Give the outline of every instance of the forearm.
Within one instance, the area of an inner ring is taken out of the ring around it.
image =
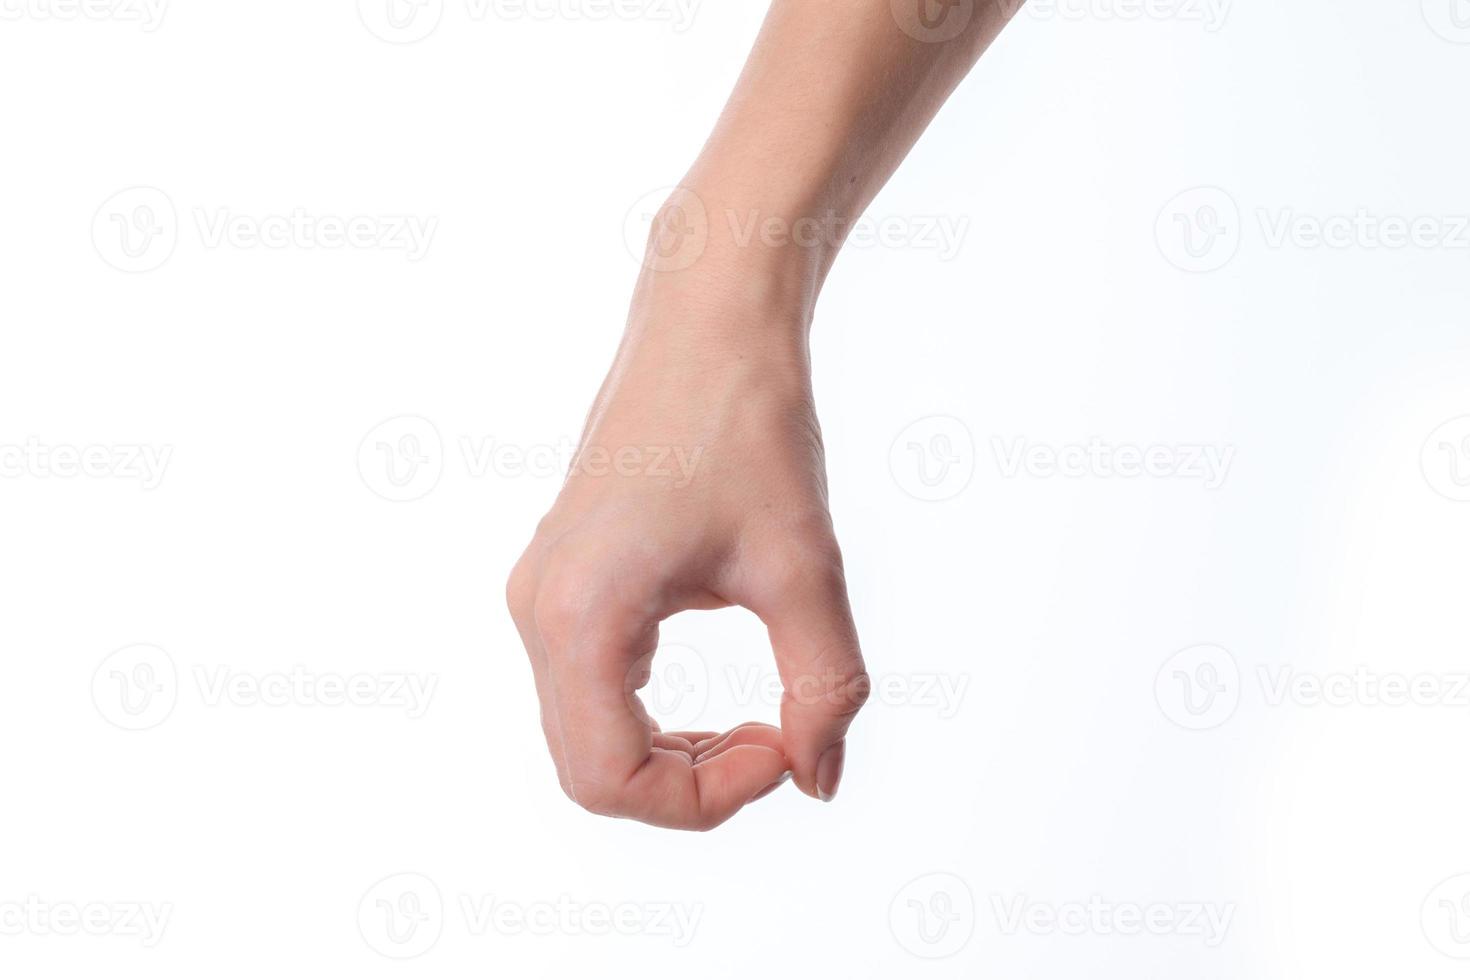
[[[938,0],[775,0],[739,81],[713,133],[672,202],[678,212],[662,231],[684,234],[697,227],[697,260],[674,252],[656,236],[651,248],[677,260],[669,263],[652,251],[644,288],[677,289],[681,281],[706,294],[729,295],[739,303],[782,307],[804,324],[847,233],[910,150],[949,95],[1002,28],[1015,3],[1004,0],[976,0],[970,17],[963,1],[948,9]],[[950,31],[963,20],[963,31],[948,40],[923,40],[951,32],[928,33],[917,15],[925,3],[950,17]],[[912,22],[903,22],[908,5],[914,7]]]

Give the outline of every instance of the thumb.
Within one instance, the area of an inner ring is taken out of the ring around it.
[[[845,736],[852,721],[867,699],[870,687],[850,609],[840,557],[833,560],[809,558],[787,568],[774,583],[768,581],[751,609],[766,623],[784,690],[781,712],[783,743],[797,785],[802,791],[823,801],[832,799],[838,789],[845,760]]]

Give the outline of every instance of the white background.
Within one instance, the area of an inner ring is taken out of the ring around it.
[[[710,835],[681,835],[587,816],[562,797],[541,741],[530,674],[502,600],[503,578],[559,485],[550,457],[575,435],[617,340],[634,275],[629,209],[682,175],[732,84],[765,5],[699,3],[686,24],[650,0],[634,16],[526,16],[444,0],[395,35],[375,2],[170,3],[151,31],[119,0],[95,19],[39,0],[3,0],[0,371],[0,603],[5,623],[0,971],[13,977],[434,976],[1251,977],[1462,976],[1470,943],[1466,674],[1470,470],[1466,84],[1470,74],[1470,9],[1441,0],[1205,4],[1032,6],[1004,33],[870,212],[899,237],[844,254],[823,299],[813,348],[836,517],[877,697],[853,733],[843,791],[827,806],[785,788]],[[742,682],[772,669],[758,623],[729,611],[667,624],[666,707],[716,728],[777,713]],[[1065,473],[1005,465],[1014,446],[1056,452],[1097,439],[1103,447],[1209,448],[1232,459],[1217,489],[1186,470],[1129,478],[1095,463]],[[425,252],[241,237],[297,210],[309,220],[413,218],[434,227]],[[322,682],[366,676],[370,703],[325,705],[313,688],[251,696],[293,672]],[[1090,918],[1049,930],[1045,914],[1087,902],[1155,915],[1161,936]],[[1398,247],[1335,218],[1429,219],[1422,244]],[[923,229],[939,220],[967,228],[956,253],[925,247]],[[131,446],[169,455],[156,487],[125,460]],[[161,937],[128,927],[129,902],[167,915]],[[1357,682],[1420,677],[1413,704]],[[434,686],[416,712],[391,687],[407,674]],[[65,934],[68,908],[98,916],[97,935]],[[1281,678],[1338,684],[1331,705]],[[1223,936],[1190,919],[1193,909],[1229,916]],[[66,466],[85,447],[103,447],[86,474]],[[1334,247],[1310,238],[1321,224],[1349,231]]]

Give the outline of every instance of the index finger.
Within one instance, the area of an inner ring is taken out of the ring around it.
[[[788,768],[784,753],[769,744],[741,744],[699,762],[686,752],[656,746],[654,728],[636,693],[647,673],[643,666],[657,647],[657,622],[648,622],[635,611],[605,601],[592,608],[570,610],[572,615],[537,613],[537,627],[547,654],[548,677],[559,723],[569,794],[578,804],[595,813],[634,819],[656,826],[704,831],[719,825],[778,780]]]

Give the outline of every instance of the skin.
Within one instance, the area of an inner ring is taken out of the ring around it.
[[[803,793],[827,801],[836,794],[845,762],[845,736],[869,689],[829,510],[823,447],[812,394],[808,338],[818,295],[846,234],[1017,6],[1012,0],[775,0],[735,91],[697,162],[656,218],[622,344],[595,402],[567,482],[509,578],[507,600],[533,667],[544,732],[562,789],[591,812],[677,829],[710,830],[790,777]],[[660,622],[679,611],[733,606],[750,609],[766,624],[784,689],[780,728],[751,723],[726,732],[659,732],[635,694],[648,680]]]

